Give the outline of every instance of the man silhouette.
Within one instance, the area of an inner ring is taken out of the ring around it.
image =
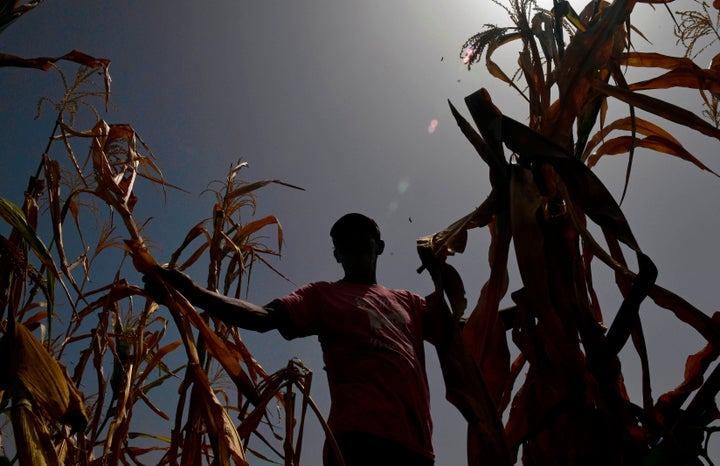
[[[378,284],[376,278],[377,260],[385,248],[377,223],[366,215],[351,213],[339,218],[330,231],[335,259],[342,265],[344,276],[339,281],[311,283],[262,307],[204,289],[180,271],[157,268],[157,273],[193,303],[227,324],[262,332],[276,328],[286,340],[316,334],[322,347],[331,400],[328,422],[347,466],[431,466],[434,462],[428,383],[425,368],[424,341],[432,341],[437,326],[429,325],[430,300],[444,310],[444,301],[425,298],[404,290],[392,290]],[[159,284],[146,276],[146,290],[161,303],[163,294]],[[341,464],[326,444],[324,459],[325,466],[335,466]]]

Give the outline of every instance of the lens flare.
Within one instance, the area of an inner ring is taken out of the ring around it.
[[[427,129],[427,131],[429,134],[433,134],[435,131],[439,123],[440,122],[436,119],[432,119]]]
[[[464,64],[468,64],[472,59],[476,51],[472,48],[466,48],[462,57],[462,61]]]

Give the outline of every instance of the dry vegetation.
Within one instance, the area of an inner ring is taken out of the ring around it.
[[[138,272],[149,272],[155,264],[140,233],[142,229],[133,216],[136,182],[141,181],[169,189],[150,152],[131,126],[98,120],[88,131],[74,127],[79,102],[91,109],[89,98],[98,96],[86,89],[98,74],[107,78],[107,62],[75,52],[59,58],[78,62],[83,66],[68,84],[65,97],[52,105],[58,110],[58,120],[35,176],[31,177],[22,207],[0,198],[0,215],[12,229],[9,235],[0,237],[2,260],[0,279],[2,285],[3,353],[3,411],[12,420],[13,449],[20,464],[245,464],[249,438],[255,434],[275,456],[297,464],[300,437],[292,444],[279,441],[303,425],[295,419],[295,403],[303,416],[308,407],[318,412],[309,396],[311,375],[298,361],[274,374],[267,374],[248,352],[236,328],[229,328],[198,313],[182,296],[171,290],[167,316],[145,294],[143,289],[123,278],[127,255]],[[277,218],[270,216],[240,224],[241,211],[251,217],[255,207],[254,191],[279,180],[245,183],[238,176],[246,164],[238,163],[218,187],[211,217],[194,225],[170,261],[183,270],[207,255],[209,287],[228,293],[234,283],[237,295],[255,263],[268,263],[266,257],[279,254],[283,233]],[[172,425],[168,432],[146,431],[148,410]],[[289,409],[285,426],[265,415],[269,402]],[[162,387],[181,394],[173,412],[164,412]],[[267,228],[274,228],[278,243],[273,249],[259,239]],[[48,66],[57,59],[25,60],[28,66]],[[51,241],[46,248],[38,226],[47,225]],[[63,359],[75,362],[71,375],[62,364]],[[88,156],[78,159],[76,147],[82,147]],[[135,423],[132,415],[139,409],[144,415]],[[185,356],[170,356],[183,347]],[[66,157],[61,161],[52,157],[56,152]],[[186,361],[177,367],[169,366],[177,360]],[[108,274],[107,267],[116,267],[116,272]],[[118,222],[126,229],[118,233]],[[102,286],[99,277],[108,277]]]
[[[108,104],[110,78],[108,72],[109,61],[74,51],[60,57],[21,58],[0,53],[0,64],[57,72],[66,90],[61,100],[44,98],[38,108],[57,112],[57,119],[35,174],[30,178],[21,207],[0,197],[0,213],[10,233],[0,237],[0,314],[1,326],[0,395],[2,399],[2,461],[25,465],[174,464],[247,464],[248,453],[286,464],[298,464],[307,408],[321,417],[309,394],[311,374],[296,360],[274,374],[267,374],[247,350],[238,331],[197,312],[182,296],[171,290],[166,314],[127,278],[129,256],[136,271],[147,272],[156,264],[142,236],[142,226],[134,218],[137,185],[141,183],[161,189],[175,189],[164,180],[152,153],[131,126],[104,122],[96,104]],[[239,176],[247,164],[238,163],[214,189],[216,201],[209,218],[196,223],[171,258],[171,264],[183,269],[202,259],[208,263],[208,287],[239,295],[253,266],[279,254],[283,232],[276,217],[254,219],[255,191],[271,183],[296,188],[275,179],[246,183]],[[1,2],[0,31],[39,3]],[[152,417],[164,420],[168,431],[153,430]],[[175,406],[169,406],[163,392],[180,393]],[[263,242],[274,229],[275,247]],[[72,361],[71,374],[62,361]]]
[[[450,398],[469,422],[468,464],[512,465],[519,459],[526,465],[659,465],[708,464],[706,440],[716,428],[720,368],[710,369],[720,351],[720,322],[654,282],[657,270],[635,239],[619,205],[590,169],[603,155],[628,153],[628,181],[635,148],[651,148],[710,170],[656,122],[665,119],[718,139],[719,54],[706,69],[694,63],[695,54],[712,50],[718,34],[717,6],[702,5],[678,14],[677,35],[688,54],[678,57],[633,51],[631,41],[633,1],[592,2],[579,14],[560,1],[553,12],[540,10],[530,0],[511,0],[506,6],[511,23],[508,27],[488,26],[465,44],[468,66],[483,60],[491,75],[514,87],[528,104],[527,126],[504,116],[484,89],[465,99],[475,127],[452,107],[460,128],[489,167],[492,190],[481,206],[443,231],[418,241],[423,260],[442,260],[465,249],[467,229],[487,227],[492,237],[489,254],[490,276],[466,324],[459,324],[466,305],[460,276],[437,285],[449,298],[455,319],[449,329],[455,338],[438,347]],[[303,424],[308,407],[322,420],[309,395],[311,374],[296,361],[274,374],[267,374],[248,351],[237,331],[198,313],[183,296],[171,289],[166,312],[146,298],[142,289],[123,278],[128,255],[137,271],[151,273],[154,263],[133,215],[137,182],[170,189],[151,153],[131,126],[106,123],[94,106],[109,96],[108,61],[73,51],[61,57],[28,59],[0,54],[0,65],[57,70],[67,89],[61,100],[43,102],[57,112],[57,121],[20,207],[0,197],[0,213],[10,233],[0,236],[1,419],[4,460],[26,465],[173,464],[247,464],[250,453],[290,465],[299,463]],[[241,223],[239,212],[254,211],[253,191],[280,180],[243,183],[238,176],[245,165],[238,163],[218,187],[211,216],[193,227],[170,261],[181,270],[204,257],[208,264],[208,287],[238,296],[253,265],[279,253],[283,232],[274,216]],[[685,376],[676,389],[653,400],[639,308],[647,296],[705,337],[708,347],[689,357]],[[612,269],[625,300],[607,329],[593,285],[590,266],[598,260]],[[644,398],[636,404],[625,392],[618,352],[631,341],[643,362]],[[705,106],[704,119],[642,90],[696,88]],[[509,288],[507,265],[513,243],[523,284],[511,293],[515,306],[501,310],[499,305]],[[0,32],[37,3],[0,3]],[[492,60],[494,52],[519,43],[518,71],[504,70]],[[635,67],[663,68],[666,73],[641,82],[626,83],[626,70]],[[169,432],[146,431],[147,421],[134,422],[138,410],[168,421]],[[179,388],[179,397],[171,412],[158,402],[165,383]],[[623,104],[628,116],[605,122],[609,103]],[[274,228],[278,243],[272,248],[256,238],[265,229]],[[638,272],[629,269],[620,245],[637,255]],[[587,230],[588,219],[601,227],[606,247]],[[80,70],[68,79],[59,63],[70,62]],[[511,363],[507,331],[520,356]],[[286,413],[270,420],[270,403]],[[637,108],[653,116],[652,122],[635,114]],[[61,362],[74,361],[72,374]]]
[[[628,154],[625,187],[629,180],[635,149],[645,148],[683,159],[716,175],[660,125],[665,120],[715,139],[720,139],[717,114],[720,85],[720,55],[713,56],[707,69],[693,62],[698,53],[714,51],[718,36],[718,5],[683,3],[676,29],[682,57],[635,51],[630,38],[644,39],[630,19],[638,1],[591,2],[578,14],[568,2],[556,1],[554,11],[541,10],[530,0],[501,2],[512,23],[507,27],[488,25],[464,44],[462,55],[469,67],[484,60],[488,73],[514,88],[528,105],[527,126],[504,115],[485,88],[464,99],[475,127],[450,104],[460,129],[488,165],[492,190],[480,207],[444,230],[417,241],[423,260],[442,260],[465,249],[468,229],[487,227],[492,239],[488,256],[491,273],[465,326],[459,322],[466,305],[460,276],[435,285],[446,292],[453,309],[455,343],[438,349],[446,379],[448,399],[459,407],[469,424],[468,464],[512,465],[519,459],[525,465],[689,465],[714,464],[707,451],[707,438],[718,429],[717,393],[720,388],[720,366],[712,367],[720,352],[720,314],[709,315],[655,283],[657,271],[651,259],[644,254],[617,202],[590,169],[604,155]],[[688,357],[685,375],[678,374],[678,388],[652,399],[649,366],[639,307],[647,296],[705,337],[708,346]],[[611,322],[604,316],[593,285],[591,267],[599,261],[613,270],[623,301]],[[626,392],[618,352],[631,343],[642,362],[643,400],[632,401]],[[670,102],[670,91],[680,87],[698,90],[706,119]],[[509,290],[508,265],[512,243],[522,283],[510,294],[514,306],[500,310],[500,302]],[[515,44],[518,70],[503,70],[493,58]],[[661,75],[630,84],[625,79],[637,68],[662,69]],[[588,229],[590,221],[603,233],[605,247]],[[511,362],[507,338],[508,331],[519,355]],[[637,272],[631,270],[623,251],[636,255]],[[607,122],[612,105],[626,116]],[[657,14],[670,15],[670,4],[659,4]],[[666,99],[657,98],[646,90],[663,91]]]

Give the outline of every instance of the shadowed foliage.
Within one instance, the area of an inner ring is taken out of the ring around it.
[[[630,38],[643,37],[630,21],[638,1],[591,2],[578,14],[568,2],[555,1],[553,11],[538,9],[532,0],[511,0],[506,6],[510,26],[489,25],[463,45],[462,57],[469,67],[483,61],[490,75],[515,89],[529,106],[523,123],[506,116],[485,88],[465,98],[469,119],[451,103],[451,110],[461,131],[489,167],[490,191],[479,207],[444,230],[417,241],[422,262],[442,260],[465,250],[468,229],[487,228],[491,237],[488,259],[490,275],[465,322],[466,295],[461,278],[449,264],[436,287],[448,297],[447,338],[437,346],[449,398],[468,421],[468,459],[470,465],[641,465],[712,464],[706,445],[718,416],[720,315],[710,316],[655,282],[656,267],[637,242],[619,204],[590,169],[604,156],[629,154],[624,184],[629,183],[635,150],[641,147],[683,160],[718,176],[664,127],[665,120],[718,140],[720,54],[710,57],[708,68],[696,64],[697,58],[712,52],[718,33],[717,5],[696,4],[692,10],[677,12],[676,33],[686,52],[682,57],[635,51]],[[196,311],[183,296],[168,286],[167,310],[160,310],[133,281],[127,258],[138,272],[151,272],[156,264],[134,214],[140,182],[160,190],[176,188],[165,181],[151,151],[131,125],[106,123],[94,102],[108,108],[109,60],[73,51],[58,57],[23,58],[0,53],[0,65],[57,72],[66,89],[60,100],[43,99],[40,107],[58,113],[47,146],[29,180],[21,206],[0,197],[0,213],[9,233],[0,236],[0,400],[2,430],[13,432],[12,459],[22,465],[173,464],[249,464],[253,456],[290,465],[299,464],[303,427],[308,407],[331,436],[310,396],[311,374],[296,360],[270,374],[251,355],[237,330]],[[283,231],[276,216],[252,219],[256,190],[272,185],[296,188],[280,180],[242,181],[239,175],[247,166],[240,161],[210,190],[215,198],[209,217],[194,224],[168,262],[181,269],[207,263],[207,287],[239,297],[257,263],[273,267],[270,258],[280,253]],[[640,308],[648,297],[706,338],[707,346],[689,357],[678,387],[653,399]],[[592,266],[599,261],[612,270],[623,301],[610,323],[605,320],[592,280]],[[626,394],[618,353],[631,343],[642,361],[643,398],[637,403]],[[704,110],[700,116],[657,96],[678,87],[697,90]],[[0,33],[42,2],[0,1]],[[517,45],[517,70],[503,70],[495,53]],[[507,270],[513,247],[522,284],[511,287]],[[629,83],[630,70],[662,70],[660,75]],[[150,417],[168,422],[168,432],[148,431]],[[171,388],[180,395],[169,410],[161,391]],[[607,122],[611,103],[625,110],[621,117]],[[587,228],[590,222],[602,233],[604,245]],[[263,234],[269,229],[278,241],[270,247]],[[503,310],[499,305],[509,292],[513,305]],[[635,255],[636,271],[623,256],[628,251]]]
[[[720,387],[720,369],[708,370],[718,356],[720,314],[711,317],[655,283],[657,269],[638,244],[618,203],[590,169],[604,155],[629,154],[624,187],[629,182],[635,149],[644,148],[685,160],[714,175],[718,175],[682,146],[658,121],[670,121],[714,139],[720,139],[717,116],[720,55],[713,56],[708,69],[694,63],[692,53],[703,40],[714,44],[718,36],[718,14],[703,3],[694,12],[678,12],[677,32],[688,53],[682,57],[634,51],[630,33],[644,37],[631,23],[637,1],[591,2],[578,14],[568,2],[556,1],[551,11],[541,9],[531,0],[512,0],[503,5],[514,25],[506,27],[488,25],[464,44],[460,55],[469,67],[483,60],[490,75],[514,87],[528,104],[527,125],[506,117],[485,88],[465,98],[472,124],[450,103],[450,107],[461,131],[489,167],[490,193],[480,207],[444,230],[417,240],[422,261],[441,260],[465,250],[468,229],[487,227],[491,235],[489,256],[490,275],[468,320],[463,324],[464,290],[459,274],[435,285],[444,289],[453,309],[453,346],[438,348],[446,379],[447,395],[469,421],[468,464],[581,465],[688,465],[711,464],[706,442],[719,415],[715,399]],[[652,400],[648,359],[639,310],[647,296],[705,337],[708,346],[688,359],[684,379],[677,388]],[[624,299],[611,322],[606,323],[591,277],[595,258],[614,270],[617,286]],[[638,403],[631,401],[625,389],[618,353],[631,341],[642,362],[643,399]],[[696,89],[706,110],[701,117],[646,90],[671,90],[679,87]],[[500,302],[509,290],[508,263],[512,244],[522,284],[510,293],[513,307],[500,310]],[[517,43],[518,70],[507,73],[492,59],[495,53]],[[660,68],[664,74],[634,83],[626,81],[637,68]],[[622,105],[629,115],[607,123],[609,105]],[[636,255],[637,271],[632,271],[624,258],[623,247]],[[587,228],[592,221],[604,237],[605,247]],[[508,334],[517,356],[511,363]],[[640,118],[635,111],[643,110],[650,118]]]
[[[58,112],[48,144],[27,187],[22,206],[0,197],[0,214],[10,234],[0,236],[0,349],[0,391],[3,435],[12,429],[14,443],[2,446],[2,461],[23,465],[186,464],[246,465],[252,455],[275,462],[299,465],[303,428],[309,407],[331,438],[329,430],[310,396],[311,374],[298,360],[270,375],[261,367],[244,344],[239,331],[196,311],[184,297],[169,287],[166,314],[130,278],[139,276],[127,267],[128,256],[137,272],[149,272],[156,264],[142,235],[143,225],[134,218],[139,183],[159,190],[177,189],[165,181],[153,154],[131,125],[107,123],[95,105],[99,100],[107,109],[110,81],[108,60],[73,51],[59,57],[23,58],[0,53],[0,65],[57,72],[66,90],[61,99],[42,98],[39,108]],[[208,264],[208,288],[239,296],[243,287],[247,290],[252,267],[261,263],[276,272],[268,258],[279,256],[283,240],[282,226],[275,216],[254,219],[256,191],[271,184],[299,189],[280,180],[242,181],[240,176],[247,164],[239,162],[230,168],[226,179],[208,189],[216,198],[209,217],[193,226],[169,261],[182,270],[198,262]],[[0,1],[0,31],[41,2],[18,3]],[[171,413],[165,391],[178,393]],[[167,432],[158,432],[152,416],[168,425]],[[63,62],[79,66],[72,77]],[[267,230],[277,239],[275,246],[267,244]],[[64,365],[69,359],[74,366],[71,374]]]

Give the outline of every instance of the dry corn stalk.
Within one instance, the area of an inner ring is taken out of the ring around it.
[[[506,9],[514,25],[507,27],[488,25],[463,45],[467,66],[484,59],[489,74],[511,85],[528,102],[527,126],[502,114],[485,88],[465,98],[474,126],[451,105],[451,110],[461,130],[489,168],[491,192],[479,209],[436,234],[420,239],[421,252],[441,259],[464,250],[468,229],[487,226],[492,238],[488,256],[491,273],[465,326],[451,362],[470,357],[471,363],[465,372],[480,370],[492,399],[482,407],[488,425],[504,419],[505,430],[491,439],[496,450],[505,444],[527,465],[654,464],[663,456],[667,464],[700,464],[700,457],[707,459],[707,438],[715,429],[709,424],[719,418],[715,398],[720,390],[720,369],[708,369],[717,358],[720,331],[716,320],[654,283],[658,271],[636,241],[620,207],[590,168],[601,156],[627,153],[626,190],[636,148],[649,149],[684,160],[718,176],[690,153],[669,132],[635,114],[637,108],[720,141],[719,128],[682,107],[640,91],[683,87],[697,90],[705,106],[711,109],[720,84],[717,53],[706,70],[689,59],[636,51],[629,40],[634,29],[629,19],[637,0],[591,1],[578,16],[567,1],[555,1],[552,12],[538,8],[534,0],[511,0]],[[709,341],[705,350],[689,358],[683,384],[653,402],[648,360],[639,309],[646,296],[672,312]],[[596,257],[613,271],[623,303],[606,329],[590,272]],[[626,393],[618,352],[631,341],[640,358],[642,369],[642,406],[635,405]],[[505,73],[490,57],[500,48],[514,42],[520,48],[517,73]],[[522,285],[510,295],[515,305],[500,310],[500,300],[508,291],[509,248],[513,246]],[[489,451],[483,437],[469,437],[469,464],[483,464]],[[667,73],[632,85],[626,81],[633,68],[663,68]],[[483,391],[456,382],[448,385],[448,393],[462,403]],[[608,123],[609,103],[620,103],[630,114]],[[636,254],[638,272],[630,271],[620,244]],[[590,221],[600,228],[608,246],[602,247],[587,227]],[[511,365],[507,354],[510,337],[521,354]],[[524,366],[528,367],[522,386],[516,388],[516,379]],[[715,42],[718,28],[709,28],[710,39]],[[708,16],[701,24],[714,24]]]
[[[138,170],[145,166],[156,169],[149,159],[140,155],[136,149],[137,139],[135,132],[128,125],[109,125],[101,120],[89,133],[83,134],[92,137],[92,159],[97,185],[95,193],[119,213],[131,237],[126,243],[136,269],[143,273],[151,273],[157,263],[148,252],[132,214],[135,199],[133,189]],[[222,465],[229,464],[231,458],[235,464],[246,465],[242,442],[233,423],[217,399],[207,380],[207,376],[200,368],[200,360],[192,333],[187,328],[182,333],[191,372],[191,381],[199,389],[207,411],[201,414],[209,436],[214,440],[216,460]],[[237,362],[241,358],[229,349],[206,324],[185,298],[176,293],[171,293],[166,304],[176,321],[187,319],[198,329],[205,340],[209,351],[221,363],[241,389],[248,393],[254,392],[252,384]]]

